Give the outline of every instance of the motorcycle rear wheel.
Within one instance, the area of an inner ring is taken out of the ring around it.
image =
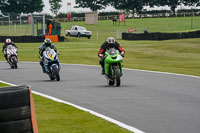
[[[10,64],[11,65],[11,69],[17,69],[17,60],[14,56],[13,58],[12,56]]]

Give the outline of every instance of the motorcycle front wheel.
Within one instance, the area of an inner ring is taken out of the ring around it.
[[[119,69],[114,69],[114,74],[115,74],[114,78],[115,76],[114,81],[116,82],[114,82],[117,87],[119,87],[121,83],[120,76],[121,78],[121,74]]]
[[[11,68],[13,69],[17,69],[17,59],[14,57],[12,57],[11,60]]]
[[[56,80],[59,81],[60,81],[60,77],[58,68],[55,64],[52,68],[52,70]]]

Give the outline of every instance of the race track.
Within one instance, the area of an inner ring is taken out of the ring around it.
[[[101,70],[100,67],[61,64],[61,81],[50,81],[47,75],[42,73],[39,63],[30,63],[20,62],[18,65],[19,69],[10,69],[8,64],[5,62],[0,62],[0,80],[12,83],[18,85],[31,85],[32,90],[42,93],[61,99],[94,111],[119,121],[126,124],[137,128],[148,133],[196,133],[200,132],[200,78],[196,77],[183,76],[177,75],[157,73],[133,70],[124,70],[123,72],[122,83],[120,87],[111,87],[107,85],[104,77],[100,75]]]

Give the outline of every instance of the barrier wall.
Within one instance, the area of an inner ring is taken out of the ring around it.
[[[3,133],[38,133],[38,130],[36,118],[34,105],[32,95],[31,90],[29,86],[14,86],[10,87],[4,87],[0,88],[0,132]]]
[[[127,33],[123,32],[122,35],[122,39],[125,40],[162,40],[177,39],[193,38],[200,38],[200,31],[195,31],[191,32],[187,32],[173,33],[163,33],[159,32],[151,33]]]
[[[11,38],[12,41],[16,43],[30,43],[39,42],[43,42],[45,38],[45,36],[0,36],[0,41],[1,43],[5,42],[6,38]],[[58,40],[59,42],[63,42],[64,40],[64,36],[58,36]]]

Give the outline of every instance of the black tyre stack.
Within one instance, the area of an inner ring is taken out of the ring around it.
[[[31,116],[31,100],[30,96],[31,90],[30,92],[30,87],[26,86],[14,86],[10,87],[6,87],[0,88],[0,133],[34,133],[33,129],[33,125]]]

